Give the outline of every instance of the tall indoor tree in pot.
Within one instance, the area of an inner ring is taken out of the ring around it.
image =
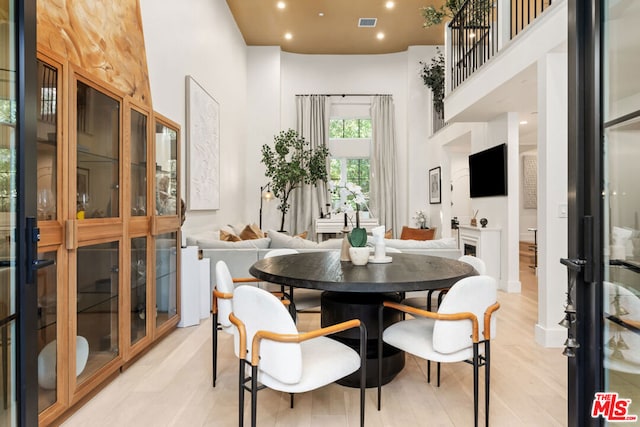
[[[274,137],[273,147],[266,144],[262,146],[262,162],[266,167],[265,175],[270,181],[272,192],[280,201],[278,208],[282,212],[280,231],[284,230],[285,217],[290,208],[289,199],[292,191],[304,184],[316,185],[318,181],[328,182],[327,159],[330,154],[327,147],[323,145],[312,149],[306,140],[293,129],[281,132]]]

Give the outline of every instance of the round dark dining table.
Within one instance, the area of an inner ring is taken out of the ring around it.
[[[400,301],[405,292],[449,288],[460,279],[478,274],[471,265],[454,259],[416,254],[391,253],[392,263],[369,263],[363,266],[356,266],[348,261],[340,261],[340,251],[318,251],[271,257],[255,262],[248,272],[258,279],[297,288],[304,288],[324,291],[321,300],[321,323],[323,327],[349,319],[360,318],[366,325],[368,334],[367,387],[377,386],[377,360],[378,308],[383,300]],[[383,351],[383,384],[391,381],[404,366],[404,353],[386,344]],[[346,331],[335,337],[357,349],[358,343],[358,332]],[[401,320],[401,314],[396,311],[384,311],[384,327]],[[348,386],[359,387],[358,372],[337,382]]]

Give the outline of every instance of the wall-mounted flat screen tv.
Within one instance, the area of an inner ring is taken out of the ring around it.
[[[507,195],[507,148],[506,144],[501,144],[494,147],[473,154],[469,156],[470,192],[470,198],[497,196],[503,196]]]

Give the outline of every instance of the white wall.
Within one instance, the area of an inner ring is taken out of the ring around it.
[[[437,56],[436,46],[422,46],[420,47],[410,47],[407,52],[407,75],[406,79],[408,88],[407,109],[407,141],[408,145],[407,172],[407,216],[402,218],[402,225],[417,226],[413,217],[418,210],[423,210],[429,213],[429,227],[439,227],[435,237],[442,237],[441,216],[431,217],[429,198],[428,177],[430,160],[428,146],[432,128],[432,93],[424,84],[418,73],[420,61],[430,63],[432,57]],[[441,179],[441,187],[445,187],[446,180]],[[400,228],[395,235],[399,237]]]
[[[245,186],[245,162],[247,134],[247,71],[246,46],[226,3],[221,1],[191,0],[187,7],[177,7],[173,0],[140,0],[141,11],[154,110],[180,124],[182,132],[182,196],[186,196],[185,164],[187,151],[185,105],[185,76],[190,75],[216,99],[220,106],[220,145],[221,209],[217,211],[188,211],[184,230],[209,227],[213,224],[236,223],[246,215],[244,202]]]
[[[418,62],[431,60],[436,48],[426,46],[412,47],[406,52],[384,55],[301,55],[280,52],[279,47],[246,47],[226,3],[193,0],[187,8],[175,8],[175,3],[167,0],[140,0],[154,110],[182,125],[182,195],[186,196],[187,153],[185,105],[185,75],[191,75],[217,100],[221,108],[221,174],[221,209],[217,211],[188,211],[184,232],[230,223],[258,222],[260,186],[265,184],[264,167],[260,162],[262,144],[269,144],[280,130],[295,126],[295,95],[306,93],[387,93],[393,95],[396,112],[398,170],[398,224],[411,224],[413,212],[428,206],[426,183],[428,169],[425,157],[425,146],[430,127],[430,93],[420,80],[418,73]],[[276,228],[279,224],[278,201],[271,201],[263,205],[263,228]]]
[[[451,177],[449,181],[451,189],[453,187],[451,201],[451,216],[456,217],[464,224],[468,224],[470,220],[471,216],[470,182],[469,177],[469,168],[468,157],[470,153],[468,152],[455,152],[451,154]]]
[[[278,90],[280,94],[278,115],[271,111],[261,114],[258,110],[251,112],[250,120],[261,133],[248,141],[249,151],[259,151],[262,144],[271,142],[274,134],[284,129],[296,127],[295,94],[389,94],[393,96],[396,114],[398,210],[398,221],[394,228],[398,234],[401,224],[412,224],[411,216],[416,209],[425,209],[428,203],[426,190],[427,164],[425,157],[425,148],[430,117],[430,92],[421,82],[418,73],[418,62],[428,60],[435,54],[435,47],[413,47],[406,52],[381,55],[308,55],[276,52],[270,47],[252,47],[249,51],[250,76],[254,76],[254,67],[279,62],[280,70],[279,79],[259,79],[260,84],[253,84],[254,77],[250,77],[248,96],[251,105],[254,99],[264,98],[265,91],[271,96]],[[276,202],[264,207],[264,228],[273,228],[279,226],[279,216]],[[371,99],[367,97],[353,97],[353,103],[368,103]],[[263,182],[264,167],[256,170]]]
[[[562,319],[567,287],[567,269],[559,263],[560,258],[567,256],[568,234],[568,220],[566,215],[568,179],[567,167],[568,163],[568,130],[567,126],[568,108],[568,90],[567,55],[563,53],[548,53],[538,63],[538,172],[538,264],[538,321],[535,328],[536,342],[546,346],[561,346],[566,338],[566,330],[557,324]],[[563,206],[565,214],[560,213]]]
[[[251,222],[259,223],[260,187],[264,186],[269,182],[264,174],[265,168],[261,161],[261,148],[263,144],[272,144],[274,135],[278,134],[280,130],[281,109],[280,104],[281,80],[280,76],[281,70],[280,49],[277,45],[267,47],[249,47],[247,57],[248,67],[247,78],[248,117],[246,123],[252,124],[248,127],[248,141],[244,169],[246,184],[246,192],[237,196],[244,199],[244,204],[247,210],[245,218]],[[278,201],[274,200],[263,201],[263,212],[262,221],[263,229],[280,229],[279,213],[277,209]]]
[[[505,113],[488,122],[486,139],[482,142],[472,140],[472,154],[503,143],[507,143],[507,156],[508,170],[507,174],[508,196],[475,198],[471,199],[471,207],[474,213],[477,212],[477,220],[487,218],[489,227],[501,228],[501,257],[506,262],[501,263],[501,272],[500,285],[501,289],[511,292],[520,292],[519,269],[519,252],[518,248],[519,236],[519,174],[520,170],[519,163],[518,117],[517,113]]]

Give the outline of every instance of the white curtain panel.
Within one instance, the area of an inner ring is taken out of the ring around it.
[[[296,131],[309,142],[312,149],[327,144],[329,132],[329,108],[330,104],[329,97],[324,95],[296,95],[297,124]],[[328,202],[328,189],[326,183],[318,183],[317,186],[305,184],[293,191],[291,199],[291,207],[289,215],[289,230],[296,234],[308,231],[309,238],[315,239],[315,233],[313,229],[313,219],[319,217],[321,209]],[[326,166],[329,171],[329,159]]]
[[[393,228],[395,233],[402,227],[396,223],[397,218],[396,209],[396,191],[398,191],[396,184],[396,146],[395,123],[395,110],[392,95],[375,95],[371,107],[372,131],[373,136],[371,162],[370,208],[373,216],[379,218],[379,223],[388,229]]]

